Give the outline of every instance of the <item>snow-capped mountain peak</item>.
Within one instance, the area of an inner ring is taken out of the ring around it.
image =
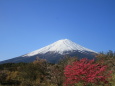
[[[68,55],[66,56],[72,56],[72,57],[74,56],[80,58],[78,59],[83,58],[94,59],[95,57],[98,53],[95,52],[89,49],[79,45],[80,44],[77,44],[67,39],[64,39],[57,41],[47,46],[42,48],[29,53],[24,55],[22,55],[18,57],[17,57],[7,60],[0,62],[0,64],[7,63],[11,63],[26,62],[31,62],[35,61],[38,56],[40,59],[44,59],[49,62],[52,63],[56,63],[60,61],[60,58],[61,60],[64,56]]]
[[[80,45],[73,42],[67,39],[63,39],[58,41],[57,41],[47,46],[40,49],[34,51],[25,55],[23,55],[23,57],[28,56],[33,56],[39,54],[44,54],[48,52],[55,52],[60,54],[64,54],[64,52],[69,51],[76,51],[83,52],[87,51],[97,53],[93,51],[84,47],[80,46]]]

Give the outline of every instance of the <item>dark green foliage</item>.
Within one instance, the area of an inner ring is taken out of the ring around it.
[[[110,50],[109,51],[105,53],[103,52],[102,52],[98,55],[97,56],[97,62],[103,61],[103,64],[107,65],[110,70],[115,71],[115,52],[114,52]]]
[[[13,71],[17,70],[17,67],[21,67],[27,64],[28,63],[15,63],[17,64],[13,63],[4,63],[6,64],[1,64],[0,66],[0,70],[8,70]]]
[[[108,70],[111,70],[113,72],[112,75],[112,81],[111,79],[110,83],[111,81],[110,86],[115,86],[115,52],[114,52],[110,50],[107,52],[101,52],[98,56],[97,54],[97,58],[96,62],[101,63],[99,62],[103,62],[103,64],[108,66]]]

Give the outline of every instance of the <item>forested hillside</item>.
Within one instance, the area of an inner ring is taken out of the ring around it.
[[[102,52],[98,55],[97,55],[95,60],[81,59],[76,58],[78,57],[72,57],[70,58],[69,56],[65,57],[56,64],[48,63],[46,60],[37,58],[34,62],[30,63],[11,63],[1,64],[0,67],[0,86],[115,86],[115,52],[111,51],[109,51],[105,53]],[[93,73],[93,70],[97,71],[97,70],[100,70],[100,72],[98,71],[97,76],[96,73],[94,77],[91,73],[89,76],[87,72],[92,73]],[[78,78],[74,76],[82,77],[80,78]],[[68,71],[68,65],[70,69]],[[74,71],[74,75],[73,72],[70,71]],[[90,76],[91,76],[91,78],[89,77]],[[87,78],[88,76],[89,78]],[[93,76],[93,79],[92,77]]]

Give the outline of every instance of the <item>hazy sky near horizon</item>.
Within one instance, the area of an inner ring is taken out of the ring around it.
[[[0,61],[7,59],[8,59],[22,55],[30,52],[43,47],[61,39],[68,39],[85,47],[93,50],[97,52],[104,51],[112,50],[115,51],[115,0],[0,0]]]

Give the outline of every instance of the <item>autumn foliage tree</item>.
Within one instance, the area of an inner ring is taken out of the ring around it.
[[[77,83],[83,83],[84,86],[90,85],[94,85],[95,83],[95,85],[106,84],[108,83],[108,78],[110,78],[111,71],[107,71],[107,66],[99,64],[100,63],[95,63],[95,61],[93,60],[89,60],[86,58],[84,58],[82,59],[74,62],[70,65],[68,65],[65,67],[64,74],[66,78],[65,82],[64,83],[65,86],[73,86]]]

